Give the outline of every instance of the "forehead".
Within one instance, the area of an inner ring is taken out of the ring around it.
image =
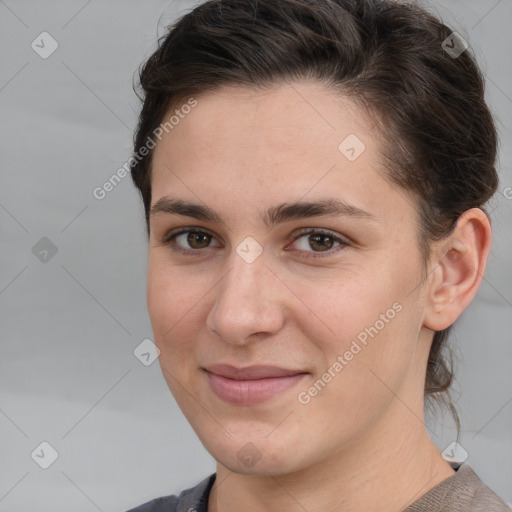
[[[152,179],[153,203],[163,196],[172,192],[188,198],[226,201],[228,193],[233,204],[242,201],[246,204],[276,203],[285,200],[312,199],[316,193],[324,195],[329,192],[363,209],[375,208],[384,214],[397,201],[390,196],[399,192],[384,177],[380,148],[379,135],[366,111],[352,100],[316,82],[277,85],[265,90],[242,87],[225,87],[195,97],[197,105],[186,114],[182,114],[178,123],[163,137],[154,150]],[[174,105],[168,115],[180,110],[180,105]]]
[[[348,98],[334,92],[319,82],[298,82],[278,85],[263,89],[236,86],[228,86],[200,95],[196,99],[198,105],[173,128],[168,139],[179,139],[180,144],[186,140],[192,144],[200,141],[203,146],[220,151],[227,145],[236,147],[240,154],[242,150],[251,151],[265,148],[267,152],[271,150],[288,157],[291,150],[304,151],[313,146],[317,149],[321,147],[330,153],[337,153],[339,143],[349,134],[357,134],[362,140],[375,137],[371,124],[364,110]],[[180,109],[180,105],[174,105],[170,114]]]

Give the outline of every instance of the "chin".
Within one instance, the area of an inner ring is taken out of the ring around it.
[[[289,474],[299,469],[290,464],[291,461],[277,460],[269,460],[264,457],[256,462],[250,463],[240,460],[236,454],[231,457],[226,457],[225,453],[219,457],[214,457],[218,463],[225,467],[232,472],[243,475],[248,475],[262,477],[266,477],[270,476],[277,477]]]
[[[273,439],[268,439],[268,433],[256,435],[250,435],[247,430],[230,438],[225,436],[221,442],[209,441],[202,444],[217,462],[232,472],[245,475],[262,476],[280,476],[301,470],[306,464],[307,455],[304,451],[304,447],[299,444],[299,448],[286,444],[286,438],[290,443],[290,437],[277,437]]]

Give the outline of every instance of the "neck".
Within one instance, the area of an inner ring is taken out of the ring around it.
[[[416,501],[424,494],[454,473],[450,465],[444,460],[426,432],[423,421],[410,410],[404,411],[404,405],[395,400],[395,407],[402,408],[400,429],[395,422],[380,422],[378,426],[348,449],[334,451],[330,457],[291,474],[259,476],[234,473],[220,464],[217,465],[217,476],[209,498],[208,512],[236,512],[243,504],[243,509],[250,512],[269,512],[286,510],[292,512],[335,510],[350,512],[365,510],[378,510],[382,512],[394,512],[402,510]],[[396,411],[390,410],[387,418],[396,418]]]

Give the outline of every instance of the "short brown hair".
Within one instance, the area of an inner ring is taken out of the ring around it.
[[[428,261],[430,241],[439,240],[451,233],[459,216],[468,209],[483,206],[496,190],[498,181],[495,165],[497,138],[492,116],[484,100],[484,79],[469,49],[456,56],[448,53],[443,43],[454,31],[416,4],[388,0],[259,0],[211,0],[203,3],[174,23],[160,40],[158,48],[139,70],[143,103],[134,140],[134,150],[137,155],[171,108],[189,97],[227,85],[263,87],[304,79],[316,80],[363,105],[376,115],[383,128],[383,153],[389,180],[418,196],[419,240],[422,255]],[[460,432],[460,422],[448,392],[453,380],[453,358],[445,343],[450,328],[434,333],[426,371],[425,390],[426,403],[442,402],[450,408]],[[151,150],[145,158],[133,162],[132,177],[143,201],[148,232],[151,201]]]

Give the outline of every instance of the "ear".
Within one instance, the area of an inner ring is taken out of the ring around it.
[[[490,223],[486,214],[480,208],[473,208],[464,212],[459,218],[453,233],[447,239],[443,239],[434,246],[433,255],[431,262],[425,312],[423,326],[435,331],[439,331],[445,329],[454,323],[474,297],[482,281],[491,244],[492,235]]]

